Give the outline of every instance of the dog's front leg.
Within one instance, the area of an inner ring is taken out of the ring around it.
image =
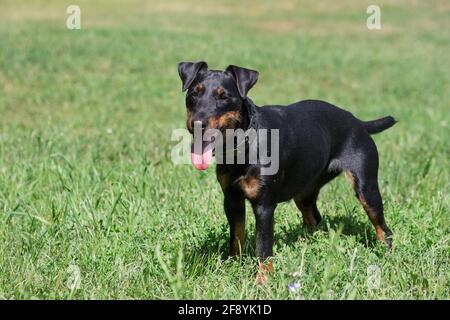
[[[259,203],[257,204],[253,204],[253,209],[256,220],[256,255],[259,260],[259,268],[257,274],[256,280],[258,284],[264,284],[267,280],[267,273],[272,271],[272,261],[265,261],[273,254],[274,230],[274,213],[276,205]]]
[[[224,207],[227,218],[229,223],[230,229],[230,240],[229,255],[232,256],[240,255],[243,250],[245,238],[245,200],[242,194],[239,190],[233,188],[229,188],[224,191]]]
[[[266,260],[268,257],[272,256],[272,251],[274,235],[273,236],[274,228],[274,215],[275,205],[269,204],[258,203],[253,205],[253,210],[255,215],[256,223],[256,256],[262,261]]]

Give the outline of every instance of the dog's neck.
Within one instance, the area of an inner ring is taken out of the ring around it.
[[[257,108],[256,106],[251,99],[247,97],[247,98],[244,99],[243,104],[243,117],[244,121],[241,124],[241,128],[245,131],[251,129],[251,128],[256,129],[258,128],[257,121]]]
[[[243,101],[243,110],[242,115],[243,121],[241,122],[240,129],[244,130],[246,133],[250,130],[255,130],[257,131],[259,127],[258,123],[257,112],[257,107],[250,98],[246,97]],[[244,151],[247,155],[249,151],[250,146],[256,141],[254,137],[253,140],[249,140],[249,136],[246,136],[244,142]],[[236,146],[235,142],[233,152],[238,152],[238,147],[242,146],[242,142]]]

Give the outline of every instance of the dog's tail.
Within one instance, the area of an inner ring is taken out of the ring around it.
[[[391,116],[387,116],[382,118],[370,121],[363,121],[363,124],[369,134],[376,134],[381,132],[393,126],[397,121]]]

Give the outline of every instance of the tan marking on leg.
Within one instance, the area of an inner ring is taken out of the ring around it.
[[[381,226],[375,226],[378,240],[382,241],[382,242],[386,243],[383,230],[382,230]]]
[[[242,253],[245,241],[245,222],[236,222],[234,226],[234,236],[230,250],[229,256],[234,256],[241,255]]]
[[[351,182],[354,189],[356,188],[356,181],[354,175],[349,171],[345,171],[345,177]]]
[[[268,278],[268,274],[272,272],[273,270],[273,265],[272,261],[267,261],[269,262],[258,262],[258,269],[256,277],[256,283],[259,285],[263,285],[267,283]]]
[[[311,228],[315,227],[318,223],[315,218],[314,215],[314,210],[313,206],[304,206],[300,198],[295,196],[294,201],[294,202],[299,210],[301,211],[303,219],[303,223],[306,227]]]
[[[359,200],[367,214],[368,214],[369,218],[374,226],[375,226],[377,237],[377,239],[383,242],[383,243],[387,243],[386,242],[384,235],[384,231],[383,231],[381,226],[377,224],[376,219],[376,214],[369,205],[368,205],[363,196],[359,196]]]
[[[241,189],[244,193],[247,198],[252,199],[256,198],[259,194],[261,187],[261,181],[259,176],[251,176],[247,177],[240,178],[239,185]]]

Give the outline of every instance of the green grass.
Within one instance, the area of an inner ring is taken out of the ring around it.
[[[77,1],[82,10],[82,30],[72,31],[65,29],[66,1],[2,1],[0,5],[0,298],[151,299],[169,298],[268,299],[446,299],[450,297],[449,221],[450,89],[450,7],[446,1],[378,1],[382,11],[382,31],[370,31],[365,28],[367,1],[329,1],[319,5],[316,1],[200,1],[114,1]],[[381,157],[380,180],[386,218],[395,235],[393,252],[389,253],[375,239],[374,230],[346,180],[340,177],[324,188],[318,204],[324,219],[318,230],[310,234],[303,229],[297,208],[290,202],[278,206],[276,213],[275,271],[266,286],[255,286],[254,218],[248,206],[247,244],[242,259],[226,260],[228,229],[222,206],[222,196],[212,168],[203,173],[188,165],[174,165],[170,159],[172,129],[185,127],[184,99],[176,68],[178,61],[206,60],[213,69],[235,64],[260,70],[260,80],[250,95],[257,104],[275,103],[284,104],[303,99],[318,98],[339,105],[365,120],[392,114],[400,121],[395,127],[375,137]],[[376,290],[367,287],[367,268],[374,265],[381,270],[381,286]],[[82,276],[79,289],[71,290],[66,284],[71,281],[71,264],[78,267]],[[287,285],[297,280],[302,286],[298,293],[289,293]]]

